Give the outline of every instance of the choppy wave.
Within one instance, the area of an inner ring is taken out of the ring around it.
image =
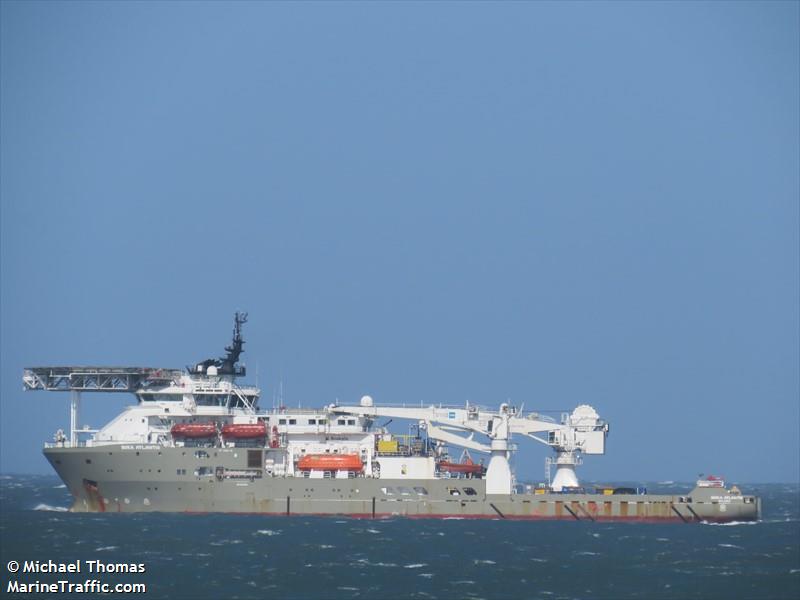
[[[281,532],[279,531],[268,529],[260,529],[255,532],[256,534],[261,535],[270,536],[274,536],[281,535]]]
[[[67,492],[54,477],[6,477],[0,480],[1,565],[20,556],[94,558],[147,564],[147,572],[138,580],[147,583],[149,599],[188,597],[206,600],[222,597],[330,599],[411,597],[418,598],[516,598],[539,597],[641,599],[644,588],[653,600],[697,597],[698,589],[713,589],[727,599],[750,600],[753,573],[767,581],[777,597],[797,597],[800,581],[797,558],[800,535],[799,486],[759,486],[764,518],[761,522],[706,523],[712,527],[677,524],[596,523],[453,520],[446,522],[395,518],[372,521],[362,519],[213,514],[190,517],[178,514],[84,514],[67,512]],[[576,577],[574,569],[559,567],[572,564],[603,572],[603,577]]]
[[[32,510],[39,511],[65,512],[67,512],[70,510],[68,508],[59,506],[55,506],[43,503],[40,503]]]

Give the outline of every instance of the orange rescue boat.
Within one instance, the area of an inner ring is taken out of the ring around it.
[[[180,423],[172,426],[171,433],[173,437],[188,438],[203,438],[214,437],[216,434],[216,426],[212,423]]]
[[[227,424],[222,427],[222,434],[224,438],[245,439],[265,438],[267,434],[267,426],[262,422],[254,424]]]
[[[444,472],[461,473],[482,476],[485,472],[486,468],[481,464],[474,463],[471,459],[467,459],[466,461],[459,463],[443,461],[439,462],[438,465],[439,470]]]

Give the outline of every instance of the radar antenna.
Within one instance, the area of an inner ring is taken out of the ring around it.
[[[225,357],[207,359],[195,365],[194,369],[190,369],[193,373],[208,374],[211,367],[214,367],[217,375],[238,376],[244,376],[246,372],[244,366],[237,366],[240,355],[245,351],[243,349],[244,341],[241,334],[241,326],[247,322],[248,313],[244,312],[235,312],[235,318],[232,343],[224,348],[227,353]]]

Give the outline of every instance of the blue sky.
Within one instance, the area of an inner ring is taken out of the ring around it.
[[[250,311],[245,359],[268,404],[282,373],[287,404],[320,405],[370,394],[379,402],[524,403],[526,410],[563,410],[588,402],[612,423],[607,456],[586,460],[582,476],[602,480],[692,479],[698,472],[722,474],[735,481],[798,481],[800,475],[799,207],[799,3],[240,3],[0,3],[2,289],[0,471],[50,472],[39,447],[69,421],[66,395],[21,392],[22,367],[43,364],[117,364],[179,367],[222,352],[236,308]],[[87,397],[82,421],[98,426],[115,414],[128,398]],[[546,449],[520,439],[519,476],[541,478]]]

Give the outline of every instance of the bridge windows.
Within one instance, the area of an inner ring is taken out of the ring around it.
[[[182,393],[171,394],[165,393],[142,393],[137,395],[141,402],[175,402],[182,401],[183,397]]]
[[[228,394],[195,394],[194,396],[195,402],[197,406],[210,406],[223,407],[227,406],[228,400]]]

